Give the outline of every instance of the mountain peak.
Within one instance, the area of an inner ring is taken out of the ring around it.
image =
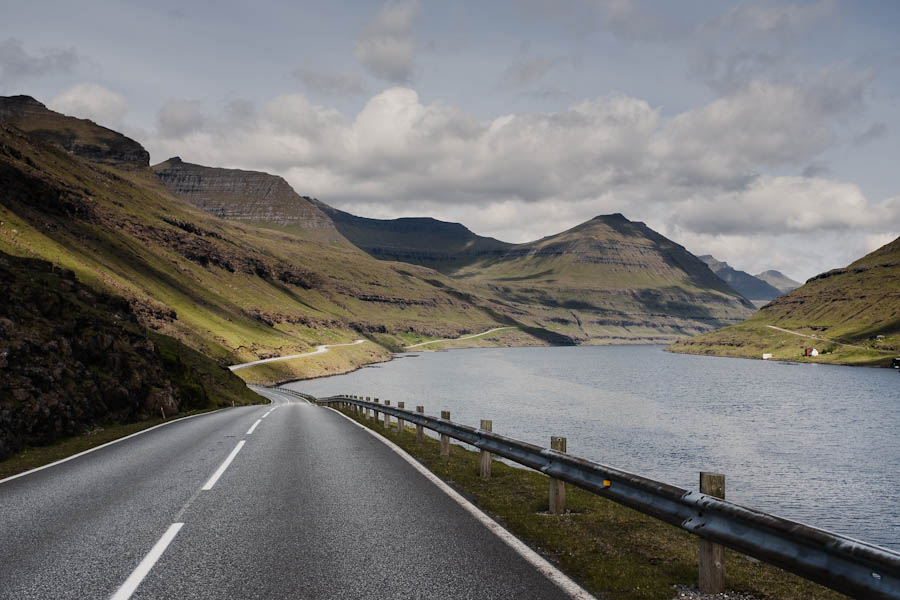
[[[0,121],[4,121],[22,131],[31,139],[59,147],[71,154],[93,161],[117,167],[132,168],[144,168],[149,166],[149,153],[137,142],[117,132],[97,124],[92,121],[69,116],[53,111],[32,97],[25,95],[0,97]]]

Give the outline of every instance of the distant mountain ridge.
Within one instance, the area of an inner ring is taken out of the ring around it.
[[[767,282],[746,272],[735,269],[726,262],[720,261],[709,255],[697,257],[706,263],[713,272],[746,298],[752,301],[769,301],[781,295],[782,291]]]
[[[802,284],[790,278],[776,270],[767,270],[754,276],[765,282],[779,290],[783,294],[791,291],[801,286]]]

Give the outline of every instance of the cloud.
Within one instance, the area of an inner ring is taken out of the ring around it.
[[[89,83],[80,83],[69,88],[49,101],[48,106],[53,110],[69,115],[92,120],[102,125],[115,129],[123,127],[123,119],[128,109],[128,102],[125,96],[97,84]]]
[[[78,54],[73,48],[65,49],[54,48],[44,49],[36,53],[29,53],[24,47],[22,42],[15,38],[8,38],[0,42],[0,84],[8,84],[32,77],[36,77],[53,73],[70,72],[79,64],[80,58]]]
[[[464,223],[478,232],[518,243],[560,231],[599,214],[620,212],[683,241],[697,241],[696,252],[717,235],[733,240],[754,239],[761,243],[754,256],[762,257],[782,239],[813,240],[820,236],[885,233],[900,228],[900,199],[871,202],[855,184],[830,178],[825,171],[808,168],[834,140],[827,109],[811,103],[805,87],[755,83],[702,106],[668,117],[644,100],[623,95],[603,96],[551,112],[515,113],[484,120],[444,102],[423,103],[414,89],[394,87],[373,96],[357,114],[349,117],[296,93],[277,97],[257,107],[245,104],[214,119],[197,120],[185,136],[151,140],[148,147],[158,160],[176,154],[192,162],[263,170],[283,175],[299,192],[368,216],[429,215]],[[810,257],[810,266],[849,263],[849,244]],[[740,265],[752,257],[716,252],[717,257]],[[765,172],[792,169],[805,175],[769,175]]]
[[[306,68],[298,68],[293,71],[292,75],[300,81],[307,90],[324,94],[339,96],[349,96],[362,94],[365,90],[361,78],[355,74],[334,73]]]
[[[404,83],[410,80],[415,67],[417,44],[412,35],[412,27],[419,10],[418,1],[413,0],[405,2],[390,1],[381,6],[374,18],[367,24],[354,46],[354,55],[361,64],[377,77],[395,83]]]
[[[204,105],[200,101],[180,99],[175,99],[167,102],[158,113],[157,120],[157,126],[163,137],[172,138],[184,137],[192,132],[201,130],[206,123],[206,117]]]
[[[852,141],[855,146],[862,146],[876,140],[886,137],[889,132],[889,126],[885,123],[880,121],[874,123],[865,130],[856,135],[852,139]]]

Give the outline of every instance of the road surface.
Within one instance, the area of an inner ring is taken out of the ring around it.
[[[232,371],[256,365],[274,362],[294,359],[306,357],[324,353],[333,347],[351,346],[364,343],[366,340],[360,339],[351,343],[324,345],[317,346],[315,351],[305,353],[262,359],[245,363],[229,366],[228,368]]]
[[[427,345],[441,342],[465,340],[483,336],[493,332],[508,329],[516,329],[516,327],[510,326],[505,327],[498,327],[483,332],[450,339],[441,339],[424,342],[406,346],[403,348],[408,349],[416,348]]]
[[[180,598],[185,599],[230,598],[376,599],[395,598],[565,598],[570,597],[386,445],[339,414],[274,390],[264,390],[272,405],[232,408],[178,421],[50,467],[0,482],[0,599]]]

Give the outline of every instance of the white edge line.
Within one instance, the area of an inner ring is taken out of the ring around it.
[[[53,462],[0,480],[0,484],[64,463],[84,455],[101,449],[116,443],[122,442],[136,436],[147,433],[161,427],[183,421],[191,418],[204,416],[213,414],[225,409],[218,409],[213,411],[177,418],[114,440]]]
[[[378,433],[358,423],[349,417],[331,407],[326,407],[343,417],[381,441],[452,499],[533,566],[542,574],[555,584],[571,597],[577,600],[596,600],[596,598],[544,558],[538,554],[476,506],[462,496],[400,447]]]
[[[168,547],[185,523],[179,522],[171,525],[118,590],[111,596],[110,600],[125,600],[129,599]]]
[[[203,491],[207,491],[211,490],[236,456],[246,442],[245,440],[241,440],[224,461],[208,480],[201,489]]]
[[[258,419],[250,428],[246,433],[246,435],[251,435],[257,426],[261,423],[261,419]]]

